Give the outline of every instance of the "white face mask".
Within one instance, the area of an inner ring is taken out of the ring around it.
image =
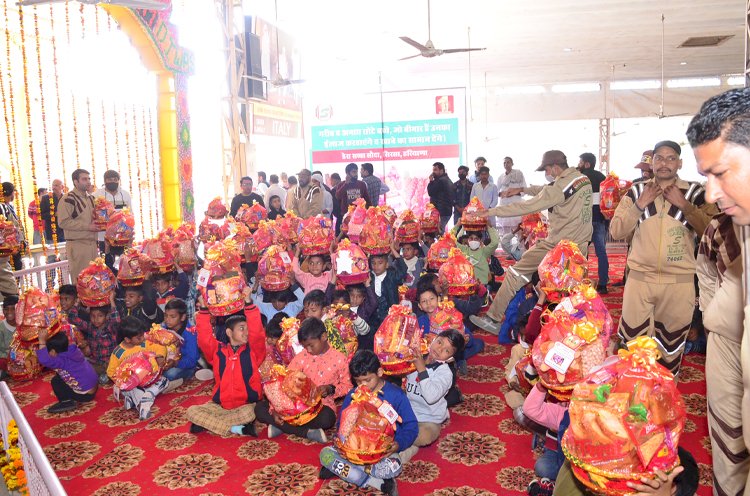
[[[469,249],[476,250],[480,248],[481,244],[479,241],[474,240],[468,242]]]
[[[546,181],[550,182],[554,182],[555,181],[555,177],[551,175],[547,174],[545,174],[545,177]]]

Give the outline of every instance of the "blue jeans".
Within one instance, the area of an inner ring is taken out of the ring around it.
[[[186,380],[194,376],[195,372],[195,368],[185,369],[174,367],[164,372],[163,375],[166,378],[171,381],[178,379],[184,379]]]
[[[608,273],[609,267],[608,259],[606,249],[606,238],[609,226],[609,221],[593,221],[593,235],[592,240],[598,260],[598,286],[606,286],[609,279]]]
[[[558,461],[557,452],[544,447],[544,451],[541,456],[537,460],[535,464],[534,471],[537,477],[543,478],[547,478],[551,480],[556,480],[557,475],[561,467]]]

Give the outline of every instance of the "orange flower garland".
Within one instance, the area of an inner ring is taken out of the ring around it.
[[[157,189],[158,185],[156,171],[156,162],[154,149],[153,136],[153,119],[151,111],[151,108],[148,109],[149,131],[149,136],[151,155],[152,172],[153,176],[154,192],[154,210],[156,214],[156,225],[159,226],[160,224],[160,220],[158,204],[158,199],[159,197]]]
[[[149,228],[152,236],[156,232],[154,229],[154,210],[157,208],[151,198],[151,187],[149,175],[149,165],[153,166],[153,164],[149,164],[148,153],[148,143],[146,127],[146,114],[145,109],[142,105],[141,110],[143,139],[144,155],[144,160],[146,167],[145,182],[146,180],[146,190],[149,197]]]
[[[21,451],[19,445],[19,434],[17,425],[14,419],[8,423],[8,437],[7,441],[9,446],[7,452],[3,448],[2,438],[0,434],[0,471],[2,474],[8,490],[18,492],[23,495],[29,495],[26,475]]]
[[[132,105],[132,120],[134,141],[136,168],[136,178],[138,187],[133,192],[131,189],[131,194],[138,192],[139,212],[140,222],[144,237],[145,237],[145,228],[143,202],[143,189],[141,183],[141,166],[142,164],[140,152],[140,136],[137,129],[137,113],[135,105]],[[151,226],[151,231],[153,231],[153,226]],[[129,169],[129,175],[131,172],[129,167]]]

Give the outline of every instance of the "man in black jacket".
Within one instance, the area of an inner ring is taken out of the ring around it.
[[[254,201],[264,207],[265,207],[263,199],[261,196],[253,192],[253,182],[252,178],[246,176],[241,178],[240,183],[242,191],[233,198],[230,207],[230,216],[234,217],[243,204],[250,206],[252,206]]]
[[[447,224],[451,217],[455,203],[455,186],[446,174],[444,164],[436,161],[433,165],[433,171],[427,189],[430,201],[436,208],[440,214],[441,234],[444,233]]]
[[[606,251],[606,240],[609,227],[609,220],[605,219],[601,212],[599,204],[600,184],[606,177],[594,168],[596,164],[596,158],[592,153],[586,152],[579,156],[580,160],[577,168],[583,174],[589,178],[592,186],[593,197],[592,216],[593,232],[592,237],[598,262],[598,276],[597,291],[601,294],[607,294],[608,272],[609,268],[608,257]]]

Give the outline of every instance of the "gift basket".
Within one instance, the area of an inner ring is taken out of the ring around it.
[[[573,290],[570,296],[563,299],[553,312],[546,312],[542,318],[542,327],[539,335],[533,344],[532,353],[533,362],[539,374],[539,379],[552,395],[563,401],[568,400],[574,387],[596,367],[600,365],[606,358],[609,339],[613,329],[613,321],[603,301],[590,285],[584,284]]]
[[[344,285],[350,285],[363,283],[370,278],[368,257],[362,249],[357,244],[353,243],[348,239],[344,239],[338,246],[334,256],[338,281]]]
[[[244,306],[244,292],[246,285],[244,274],[241,268],[241,258],[237,244],[233,240],[213,243],[207,248],[204,266],[201,275],[205,275],[205,282],[199,276],[198,287],[211,315],[216,316],[227,316],[242,310]]]
[[[159,324],[153,324],[148,332],[145,333],[145,340],[165,347],[167,351],[166,359],[168,360],[179,361],[181,357],[181,347],[184,340],[178,333]]]
[[[355,243],[359,242],[359,238],[364,226],[367,211],[365,199],[360,198],[350,205],[346,214],[342,222],[342,232],[345,232],[350,240]]]
[[[21,340],[20,335],[15,333],[9,346],[8,357],[7,370],[12,379],[16,381],[25,381],[32,380],[39,376],[42,371],[42,367],[37,358],[36,351],[38,344],[31,342]]]
[[[386,254],[390,253],[393,240],[392,227],[383,213],[381,207],[370,207],[366,213],[365,224],[361,232],[358,245],[370,256]]]
[[[440,214],[439,212],[432,203],[428,203],[420,218],[421,230],[425,233],[432,234],[436,234],[440,233]]]
[[[145,254],[152,262],[152,267],[155,272],[163,274],[173,271],[175,268],[174,251],[172,246],[162,232],[158,237],[144,240],[141,244],[141,253]]]
[[[428,250],[426,263],[428,269],[437,272],[448,260],[451,250],[457,248],[456,238],[451,233],[447,233],[430,246]]]
[[[558,302],[571,289],[579,284],[586,278],[588,262],[574,242],[567,240],[561,240],[553,249],[549,251],[540,264],[538,270],[542,288],[547,294],[547,299],[552,302]]]
[[[228,208],[225,206],[220,197],[216,197],[209,202],[206,213],[206,216],[216,219],[221,219],[225,217],[229,212]]]
[[[39,329],[48,329],[48,336],[52,336],[58,333],[62,328],[60,323],[59,306],[59,297],[57,293],[47,294],[37,287],[32,287],[23,293],[15,307],[17,327],[17,333],[22,341],[29,342],[37,342]]]
[[[280,236],[277,232],[276,223],[272,221],[265,220],[260,222],[257,229],[253,234],[254,245],[257,253],[261,253],[276,242]]]
[[[478,197],[473,197],[464,209],[461,219],[461,223],[464,230],[469,231],[483,231],[487,229],[488,223],[488,218],[478,216],[477,213],[486,210],[484,206]]]
[[[211,219],[207,217],[200,223],[199,227],[198,238],[200,242],[206,243],[210,243],[223,240],[226,233],[224,229],[224,219]]]
[[[352,312],[349,304],[338,304],[330,305],[323,319],[326,327],[329,344],[349,358],[358,350],[358,343],[353,321],[357,316]]]
[[[374,336],[374,351],[378,357],[385,374],[390,375],[405,375],[415,370],[412,360],[414,359],[414,348],[417,344],[423,354],[427,352],[427,347],[422,337],[422,332],[418,325],[416,317],[410,308],[400,305],[392,305],[388,314]]]
[[[570,462],[574,474],[579,481],[597,494],[618,495],[632,494],[633,490],[627,486],[626,482],[641,483],[640,478],[653,478],[657,469],[668,473],[679,464],[678,446],[684,427],[686,414],[684,404],[672,374],[657,362],[659,356],[656,341],[644,336],[627,343],[628,349],[609,359],[596,371],[575,387],[569,407],[570,425],[562,440],[562,451]]]
[[[273,410],[288,424],[298,426],[306,424],[313,420],[320,412],[323,406],[322,397],[315,384],[302,372],[298,370],[290,370],[282,365],[273,365],[263,379],[263,392]]]
[[[302,255],[306,256],[317,255],[324,255],[329,253],[335,237],[335,233],[330,219],[322,215],[308,218],[303,220],[300,225],[299,236],[299,243]]]
[[[304,349],[299,342],[298,337],[298,333],[301,322],[298,319],[291,317],[282,320],[281,325],[282,331],[282,335],[277,342],[276,347],[279,352],[284,363],[288,365],[295,356]]]
[[[267,219],[267,210],[261,205],[254,200],[252,206],[244,204],[239,208],[235,216],[235,220],[244,224],[252,231],[258,228],[260,221]]]
[[[518,380],[518,384],[524,396],[527,396],[538,381],[538,375],[534,376],[526,376],[526,370],[529,366],[533,367],[533,361],[530,349],[526,349],[525,353],[516,363],[514,367],[516,376]]]
[[[527,248],[529,249],[535,245],[538,239],[542,239],[548,237],[548,225],[540,213],[533,213],[522,217],[521,226],[521,231],[526,243]]]
[[[126,206],[124,209],[114,211],[110,216],[106,225],[105,238],[109,245],[115,247],[122,247],[130,245],[134,239],[135,233],[134,227],[135,221],[133,214]]]
[[[468,337],[465,333],[465,328],[463,320],[463,314],[455,308],[455,305],[449,298],[445,297],[439,301],[437,310],[434,314],[430,316],[430,331],[425,337],[429,345],[439,333],[446,330],[455,330],[462,334],[467,341]]]
[[[119,364],[114,373],[112,378],[115,385],[122,391],[128,391],[138,387],[147,387],[155,382],[160,375],[161,369],[156,361],[154,352],[137,352],[127,357]]]
[[[100,231],[105,231],[107,227],[110,218],[115,211],[113,205],[108,201],[102,197],[96,197],[94,200],[93,222]]]
[[[359,386],[352,394],[350,404],[341,413],[338,430],[334,442],[336,449],[344,458],[358,465],[371,465],[383,459],[393,446],[396,427],[396,423],[400,418],[391,405],[379,398],[365,386]],[[381,411],[389,413],[388,419]]]
[[[0,256],[5,257],[15,254],[20,250],[21,244],[21,238],[20,233],[15,224],[11,221],[6,219],[4,216],[0,215]]]
[[[134,248],[127,248],[123,254],[119,257],[119,261],[117,279],[123,287],[141,286],[150,275],[153,263],[149,256],[140,252]]]
[[[175,265],[186,271],[194,270],[197,260],[195,237],[195,226],[191,223],[184,223],[175,230],[172,238],[173,256]]]
[[[243,263],[247,262],[246,257],[248,253],[251,257],[257,254],[255,242],[252,234],[246,224],[237,221],[231,218],[228,218],[225,224],[225,229],[228,233],[224,240],[232,240],[236,243],[240,253],[241,261]]]
[[[443,288],[447,288],[448,295],[462,297],[474,294],[479,283],[475,277],[473,265],[458,248],[452,248],[446,262],[440,266],[438,274],[439,282]]]
[[[88,267],[81,271],[77,279],[76,286],[79,300],[84,305],[88,307],[100,307],[110,304],[110,296],[115,289],[116,283],[116,279],[113,273],[106,265],[103,258],[99,257],[90,263]]]
[[[383,213],[391,226],[394,226],[395,222],[397,219],[397,215],[394,209],[389,205],[381,205],[380,207]]]
[[[611,173],[600,183],[600,209],[603,216],[607,219],[611,219],[622,197],[627,190],[632,186],[632,182],[620,179],[616,174]]]
[[[409,243],[416,243],[419,241],[421,232],[421,226],[413,212],[407,209],[401,213],[393,224],[395,240],[400,244]]]
[[[260,278],[260,285],[266,291],[280,291],[288,289],[291,285],[292,267],[292,259],[288,252],[281,246],[277,245],[273,245],[266,250],[258,264],[258,275]]]
[[[298,232],[300,228],[301,219],[292,212],[291,211],[280,217],[275,220],[277,233],[281,236],[281,239],[275,241],[278,244],[283,243],[289,246],[298,242]]]

